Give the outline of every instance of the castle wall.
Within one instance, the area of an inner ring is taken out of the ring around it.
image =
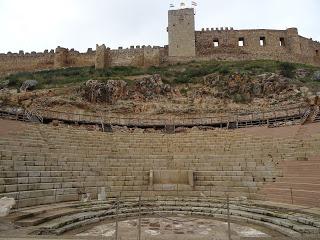
[[[129,66],[144,67],[157,66],[161,64],[168,63],[185,62],[193,60],[255,60],[264,59],[295,62],[320,66],[320,43],[306,38],[299,35],[297,28],[291,28],[284,30],[269,30],[265,29],[247,30],[237,30],[225,28],[208,29],[200,31],[195,31],[194,9],[170,10],[168,14],[169,23],[168,27],[169,45],[164,47],[152,47],[138,46],[125,49],[121,48],[114,50],[100,51],[98,45],[97,52],[90,49],[85,53],[81,53],[72,49],[71,50],[59,47],[54,51],[39,53],[24,54],[22,51],[18,54],[9,53],[7,54],[0,54],[0,76],[11,73],[27,71],[29,72],[34,71],[50,69],[70,67],[82,67],[95,66],[99,68],[105,68],[111,66]],[[243,46],[239,46],[239,40],[243,41]],[[263,46],[259,43],[262,42]]]
[[[161,63],[161,58],[160,53],[162,48],[156,47],[147,46],[147,47],[143,46],[143,47],[138,46],[136,47],[132,47],[129,49],[124,49],[120,48],[116,50],[110,50],[110,65],[113,66],[127,66],[144,67],[157,66]]]
[[[48,69],[52,69],[54,65],[54,53],[52,52],[46,52],[44,53],[25,53],[27,54],[22,53],[18,54],[16,53],[0,54],[0,76],[3,75],[11,73],[19,72],[32,71]]]
[[[95,65],[96,51],[92,51],[90,48],[86,53],[81,53],[72,49],[70,50],[63,48],[58,47],[55,52],[55,57],[54,68],[73,67],[82,67],[93,66]]]
[[[143,48],[135,48],[131,47],[130,49],[125,49],[111,50],[111,65],[114,66],[143,66],[144,62],[144,52]]]
[[[200,31],[196,31],[196,48],[197,58],[207,58],[221,60],[244,60],[267,59],[277,60],[281,61],[298,62],[316,65],[320,66],[319,52],[317,56],[316,50],[320,49],[320,43],[299,36],[297,29],[293,28],[292,29],[282,30],[250,30],[216,29],[209,29]],[[241,40],[244,46],[239,46],[239,40]],[[260,45],[263,41],[263,46]]]
[[[0,54],[0,76],[12,73],[23,72],[30,72],[43,70],[47,70],[65,67],[76,67],[95,66],[95,51],[89,51],[85,53],[80,53],[74,50],[70,51],[70,50],[58,47],[55,53],[53,50],[49,52],[45,51],[44,53],[16,53]]]
[[[68,59],[69,63],[69,66],[74,67],[81,67],[94,66],[95,64],[95,57],[96,53],[94,50],[93,52],[81,53],[69,53]]]

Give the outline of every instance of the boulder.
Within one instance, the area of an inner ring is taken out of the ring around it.
[[[26,82],[25,80],[20,88],[20,91],[23,92],[35,90],[38,84],[38,81],[36,80],[26,80]]]
[[[8,215],[9,215],[10,211],[15,204],[16,204],[15,199],[11,198],[4,197],[0,199],[0,217],[4,217]]]
[[[141,80],[137,80],[134,87],[134,92],[135,94],[139,93],[139,94],[143,95],[144,98],[150,99],[160,95],[165,95],[172,92],[171,86],[163,83],[160,75],[156,74],[151,76],[145,77]]]
[[[105,82],[96,80],[88,80],[82,87],[82,94],[84,98],[90,102],[95,103],[99,102],[101,103],[105,102],[110,104],[114,104],[118,99],[121,99],[127,96],[127,84],[125,81],[119,80],[109,80]]]
[[[291,79],[282,76],[278,74],[272,73],[264,73],[266,74],[259,75],[258,74],[257,79],[259,82],[263,87],[263,95],[265,95],[278,94],[284,90],[289,88],[290,80]]]
[[[315,71],[317,72],[314,72],[313,76],[313,80],[316,81],[320,81],[320,71]]]
[[[8,80],[3,80],[5,81],[1,81],[0,84],[0,89],[3,89],[8,88],[10,81]]]
[[[309,71],[305,69],[301,68],[297,69],[295,72],[295,76],[299,79],[305,78],[309,75]]]
[[[205,85],[208,86],[214,87],[215,86],[219,83],[220,79],[222,79],[222,76],[217,73],[212,73],[214,74],[210,74],[206,76],[203,78],[204,82]]]

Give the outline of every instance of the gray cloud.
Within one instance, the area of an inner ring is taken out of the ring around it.
[[[179,6],[179,1],[175,0],[89,0],[0,0],[0,27],[1,31],[0,42],[0,53],[9,51],[16,52],[21,49],[27,51],[42,51],[46,49],[52,49],[59,45],[84,51],[89,47],[95,48],[96,43],[104,43],[113,49],[119,46],[128,47],[132,45],[167,45],[167,11],[171,2]],[[196,23],[197,29],[204,27],[233,27],[237,29],[263,28],[278,29],[284,29],[288,27],[298,27],[300,35],[320,40],[320,29],[317,25],[320,21],[320,1],[316,0],[240,0],[226,0],[222,1],[198,0]]]

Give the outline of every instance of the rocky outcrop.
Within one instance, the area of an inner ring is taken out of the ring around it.
[[[38,81],[36,80],[26,80],[26,82],[25,80],[20,88],[20,91],[23,92],[35,90],[38,84]]]
[[[8,80],[4,80],[6,81],[0,81],[0,90],[3,89],[4,89],[8,88],[10,81]]]
[[[239,74],[239,73],[227,75],[223,75],[215,73],[209,75],[204,78],[204,82],[207,87],[216,88],[216,97],[223,98],[232,98],[236,96],[241,96],[244,101],[249,101],[256,97],[268,97],[275,94],[279,94],[286,90],[292,90],[293,86],[290,79],[274,73],[267,73],[255,76],[250,76],[246,74]]]
[[[117,100],[123,98],[127,96],[127,84],[125,81],[119,80],[109,80],[105,82],[96,80],[88,80],[81,88],[82,96],[88,101],[94,103],[100,103],[105,102],[110,104],[114,104]]]
[[[172,87],[168,84],[164,84],[160,76],[161,75],[156,74],[151,76],[145,77],[143,79],[136,81],[133,89],[132,94],[135,98],[140,97],[138,98],[151,99],[161,95],[166,95],[172,92]]]
[[[316,81],[320,81],[320,71],[315,71],[317,72],[314,72],[313,76],[313,80]]]
[[[105,82],[96,80],[89,80],[81,87],[82,97],[88,101],[94,103],[100,103],[105,102],[110,104],[114,104],[117,100],[122,99],[141,99],[139,100],[153,99],[160,96],[165,96],[172,92],[170,85],[163,83],[160,75],[151,75],[138,80],[132,80],[133,84],[128,85],[125,81],[119,80],[109,80]]]

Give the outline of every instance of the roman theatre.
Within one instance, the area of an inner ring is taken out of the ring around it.
[[[169,118],[164,115],[145,117],[118,116],[99,113],[86,114],[50,109],[32,109],[0,103],[0,239],[52,239],[179,240],[217,240],[320,239],[320,131],[319,96],[315,96],[308,104],[299,102],[265,111],[254,111],[238,112],[227,111],[195,116],[178,115]],[[96,65],[97,69],[108,69],[120,65],[135,65],[142,68],[197,61],[247,60],[266,59],[308,64],[319,67],[320,61],[318,53],[319,43],[299,36],[296,28],[284,30],[252,30],[212,29],[194,30],[194,9],[169,10],[169,45],[162,48],[139,48],[111,50],[103,46],[97,46],[97,50],[82,54],[60,48],[55,52],[27,55],[23,54],[1,54],[0,70],[4,73],[61,69]],[[237,46],[239,40],[245,46]],[[259,44],[266,44],[265,48]]]

